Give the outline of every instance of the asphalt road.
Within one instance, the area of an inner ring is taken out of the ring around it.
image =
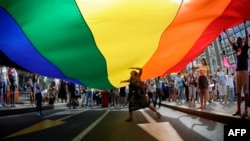
[[[13,141],[57,141],[55,140],[64,141],[120,141],[155,141],[159,140],[166,141],[184,140],[185,141],[224,141],[224,124],[214,121],[187,114],[164,107],[158,109],[162,115],[162,119],[157,119],[157,115],[148,109],[139,110],[134,113],[134,122],[124,122],[128,115],[127,108],[121,109],[112,109],[94,108],[88,109],[84,108],[72,109],[62,109],[48,110],[44,111],[45,115],[41,117],[37,116],[33,113],[29,113],[20,115],[0,117],[0,140]]]

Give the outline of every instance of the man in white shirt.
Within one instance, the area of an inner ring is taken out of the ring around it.
[[[8,76],[8,75],[7,71],[8,73],[8,68],[5,66],[0,66],[0,84],[1,82],[0,87],[0,98],[1,100],[3,96],[3,106],[6,107],[7,105],[7,90],[6,92],[7,88],[7,84],[9,83]],[[2,107],[2,103],[1,103],[2,101],[0,100],[0,107]]]

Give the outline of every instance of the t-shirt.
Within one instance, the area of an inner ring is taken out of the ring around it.
[[[176,76],[178,87],[181,88],[179,87],[184,87],[183,80],[184,79],[178,76],[177,78]]]
[[[228,79],[229,88],[234,88],[234,80],[233,76],[229,76]]]
[[[7,76],[6,78],[7,74],[7,67],[3,67],[5,66],[1,67],[0,68],[0,80],[7,82]]]
[[[162,81],[158,78],[155,79],[156,87],[156,88],[161,89],[162,89]]]
[[[11,84],[11,85],[18,86],[18,75],[16,70],[14,69],[9,69],[8,72],[8,77]]]
[[[222,72],[218,72],[217,74],[218,82],[220,85],[226,85],[227,81],[226,78],[225,73],[221,71]]]
[[[239,47],[235,44],[233,44],[233,48],[236,52],[237,60],[237,64],[236,71],[244,70],[248,70],[248,45],[246,44],[241,48]]]
[[[41,93],[41,90],[37,81],[35,82],[33,82],[33,90],[35,94],[37,94]]]
[[[208,71],[210,70],[209,67],[210,66],[204,65],[200,65],[199,68],[200,72],[200,76],[207,76]]]
[[[9,69],[8,74],[8,78],[11,79],[15,79],[15,70],[13,69]]]

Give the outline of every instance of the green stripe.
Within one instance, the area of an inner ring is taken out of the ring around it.
[[[95,43],[94,39],[90,30],[83,18],[74,0],[53,0],[43,0],[39,1],[29,0],[0,0],[0,6],[6,8],[7,10],[14,18],[23,30],[26,35],[35,47],[43,56],[49,60],[65,73],[65,75],[71,78],[76,78],[80,81],[86,84],[90,84],[90,87],[106,88],[112,86],[108,80],[106,64],[105,58],[98,49]],[[98,76],[93,77],[93,74],[98,74]]]

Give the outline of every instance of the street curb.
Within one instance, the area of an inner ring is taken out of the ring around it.
[[[179,111],[190,114],[201,117],[212,120],[220,122],[226,124],[250,124],[250,120],[246,118],[236,117],[238,116],[233,116],[221,113],[206,111],[205,110],[203,111],[199,109],[195,109],[191,108],[178,106],[174,105],[164,104],[162,103],[163,106]]]
[[[1,116],[14,115],[23,114],[27,113],[36,112],[36,108],[34,107],[28,107],[24,108],[19,108],[13,109],[1,110],[0,115]],[[54,109],[54,106],[52,105],[45,105],[47,106],[43,106],[42,109],[43,110],[49,110]]]
[[[27,107],[23,108],[16,108],[8,109],[0,110],[0,117],[2,116],[15,115],[29,113],[36,112],[36,107]],[[51,110],[53,109],[62,107],[66,107],[66,104],[55,104],[53,105],[46,105],[42,106],[42,110],[44,111],[45,110]]]

